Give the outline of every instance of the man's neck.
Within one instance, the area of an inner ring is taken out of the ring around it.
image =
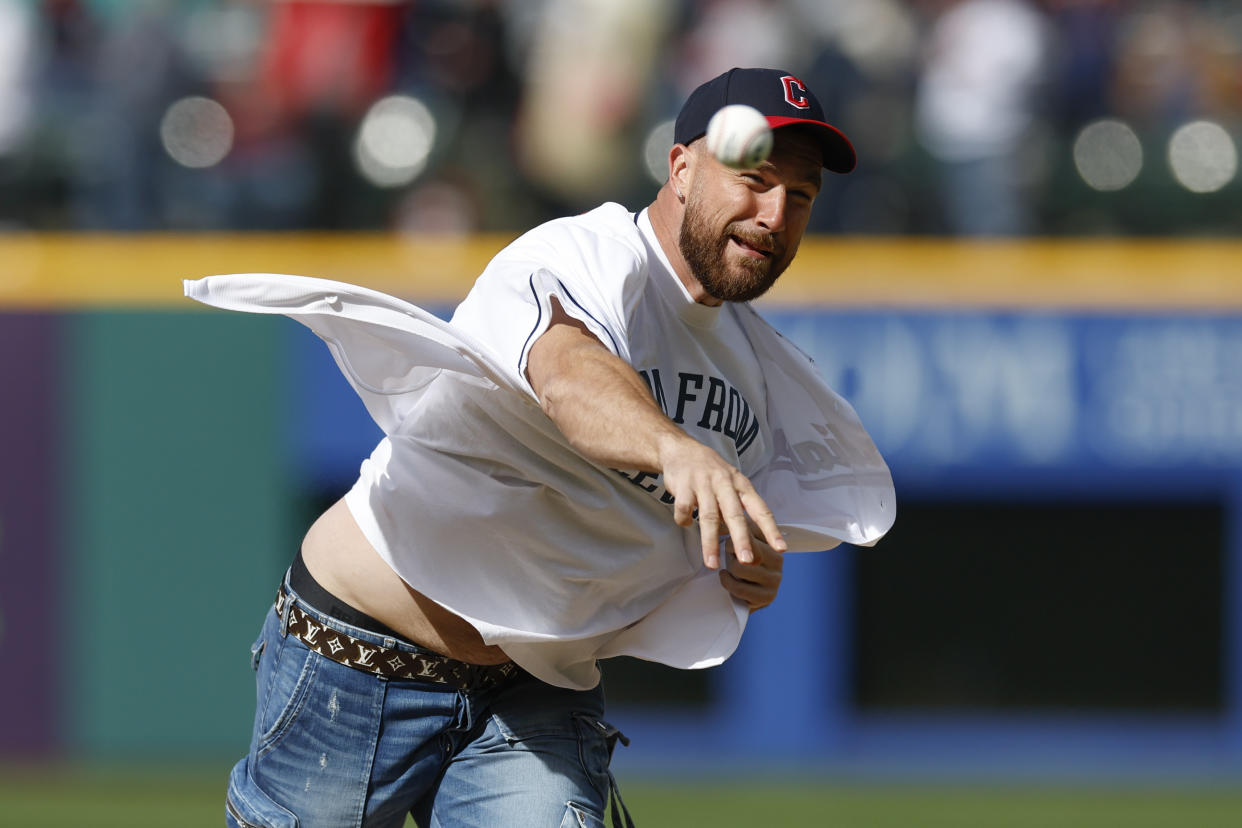
[[[648,208],[648,215],[657,239],[676,275],[695,302],[710,306],[719,306],[722,301],[707,294],[700,282],[694,277],[688,264],[681,253],[679,241],[681,224],[684,214],[684,205],[667,183],[658,192],[656,198]]]

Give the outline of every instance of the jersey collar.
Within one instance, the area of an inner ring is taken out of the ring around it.
[[[650,264],[650,278],[668,304],[676,310],[680,318],[689,325],[700,328],[714,328],[719,322],[724,305],[710,306],[695,302],[684,285],[678,277],[656,235],[646,208],[636,216],[636,224],[649,248],[654,254],[654,259]]]

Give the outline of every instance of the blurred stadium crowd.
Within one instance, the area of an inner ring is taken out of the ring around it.
[[[513,230],[611,198],[635,208],[650,197],[659,180],[678,104],[694,86],[734,64],[783,66],[806,80],[860,151],[860,169],[824,191],[811,230],[830,233],[970,235],[1233,235],[1242,224],[1237,142],[1242,139],[1242,0],[452,0],[0,0],[0,229],[97,231],[363,229],[448,233]]]

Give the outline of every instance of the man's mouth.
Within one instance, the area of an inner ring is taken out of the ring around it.
[[[759,258],[771,258],[773,254],[772,248],[756,240],[749,241],[735,234],[729,237],[744,253]]]

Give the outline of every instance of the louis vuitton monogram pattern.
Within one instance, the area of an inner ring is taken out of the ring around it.
[[[300,640],[317,653],[340,664],[392,679],[403,679],[441,684],[460,690],[482,691],[496,687],[519,672],[519,668],[512,662],[495,665],[474,665],[434,653],[413,652],[380,646],[359,639],[323,623],[300,608],[282,584],[277,596],[275,610],[282,620],[282,629]]]

